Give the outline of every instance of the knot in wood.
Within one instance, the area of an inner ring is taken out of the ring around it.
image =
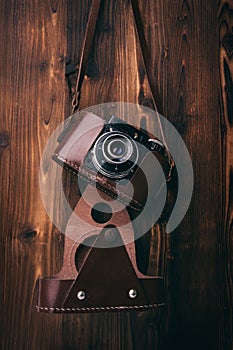
[[[0,131],[0,147],[5,148],[9,145],[10,141],[10,139],[8,131]]]

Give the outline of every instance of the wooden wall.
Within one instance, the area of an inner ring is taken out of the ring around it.
[[[170,120],[181,134],[190,152],[194,168],[195,184],[192,202],[185,218],[176,231],[166,237],[166,259],[164,268],[166,272],[168,301],[166,312],[158,324],[155,313],[128,313],[81,315],[55,315],[39,314],[35,312],[35,289],[37,277],[56,273],[62,265],[63,241],[62,236],[50,221],[42,205],[38,182],[39,162],[45,144],[52,132],[70,113],[70,89],[75,80],[75,68],[78,62],[90,5],[89,0],[0,0],[0,45],[1,49],[0,80],[0,181],[1,189],[0,212],[1,217],[0,246],[0,319],[1,349],[83,349],[167,349],[215,349],[228,350],[232,349],[232,249],[233,187],[233,57],[233,2],[221,0],[139,0],[145,34],[158,86],[163,115]],[[133,27],[132,11],[128,0],[105,0],[103,5],[91,56],[91,60],[82,89],[81,108],[102,102],[125,101],[150,105],[150,97],[146,77],[142,74],[141,57]]]

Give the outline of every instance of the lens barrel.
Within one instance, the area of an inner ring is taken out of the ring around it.
[[[99,137],[95,143],[93,150],[93,162],[98,171],[107,177],[120,178],[127,176],[137,162],[138,158],[138,149],[136,144],[132,138],[126,134],[119,131],[114,131],[110,132],[106,132]]]
[[[107,136],[103,143],[103,155],[105,158],[107,162],[115,164],[121,164],[128,160],[132,155],[133,150],[133,146],[130,139],[126,136],[121,134],[115,133],[112,135]]]

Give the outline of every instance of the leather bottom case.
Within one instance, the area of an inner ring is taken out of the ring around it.
[[[85,289],[86,297],[84,300],[80,300],[76,297],[74,301],[68,301],[67,297],[74,284],[75,280],[70,279],[42,278],[39,281],[39,297],[38,304],[36,307],[38,312],[57,313],[98,312],[111,311],[144,310],[155,308],[161,308],[165,306],[164,299],[164,292],[163,279],[159,278],[143,279],[138,279],[140,286],[140,290],[135,298],[131,299],[129,296],[130,287],[122,286],[122,280],[109,284],[108,288],[101,289],[97,286],[88,293],[88,289]],[[115,287],[118,283],[118,288]]]
[[[39,278],[39,293],[37,309],[40,312],[76,312],[115,311],[157,308],[164,306],[164,281],[162,277],[145,275],[137,267],[136,255],[132,222],[125,207],[122,211],[118,201],[115,202],[116,207],[108,223],[96,223],[93,218],[91,212],[93,206],[97,201],[97,194],[90,185],[85,191],[92,203],[87,204],[82,196],[67,224],[65,241],[63,266],[60,272],[51,278]],[[95,237],[91,246],[85,246],[86,239]],[[77,238],[82,237],[81,243]],[[114,205],[108,201],[108,205]],[[122,226],[116,226],[120,222]],[[74,241],[71,236],[76,238]]]

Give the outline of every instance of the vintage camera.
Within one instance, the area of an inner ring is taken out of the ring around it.
[[[107,123],[100,117],[90,112],[82,111],[81,121],[75,118],[70,120],[68,125],[59,137],[59,143],[53,155],[53,159],[65,168],[77,174],[87,182],[92,184],[104,192],[128,205],[132,208],[138,210],[142,209],[147,199],[149,192],[152,196],[156,194],[161,187],[162,183],[170,174],[171,168],[167,151],[162,142],[158,139],[128,124],[115,116],[111,116]],[[155,156],[164,172],[163,180],[161,180],[161,170],[153,166],[153,160]],[[147,186],[150,181],[150,188]]]
[[[126,123],[115,116],[112,116],[99,136],[98,136],[84,160],[87,167],[98,172],[107,177],[116,180],[123,178],[131,179],[134,174],[145,157],[147,152],[158,152],[162,157],[166,158],[167,156],[166,150],[163,144],[157,139],[151,138],[144,132]]]

